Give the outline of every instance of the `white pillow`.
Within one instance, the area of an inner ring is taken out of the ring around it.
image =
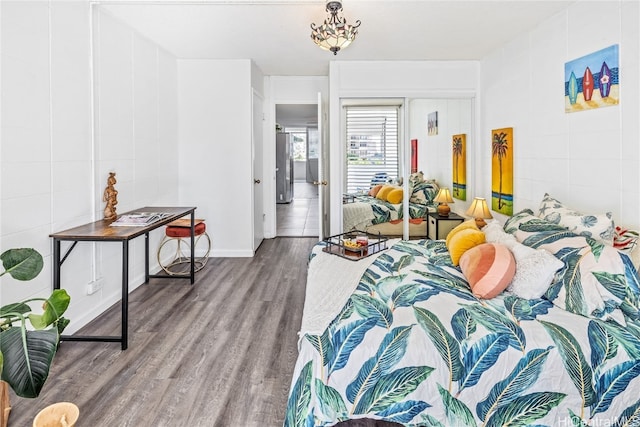
[[[549,252],[543,249],[534,249],[521,245],[533,252],[526,255],[520,259],[516,256],[517,250],[513,252],[516,259],[516,272],[507,290],[524,299],[537,299],[542,297],[545,293],[554,279],[556,272],[564,266],[564,263]]]
[[[541,297],[547,290],[552,282],[556,272],[565,264],[549,252],[543,249],[537,250],[518,242],[512,234],[506,233],[498,221],[491,221],[482,230],[485,234],[487,242],[502,244],[510,249],[516,261],[516,273],[507,289],[519,297],[526,299],[536,299]]]
[[[509,242],[516,241],[515,237],[511,234],[505,232],[502,226],[498,221],[495,220],[488,223],[482,230],[485,234],[486,242],[489,243],[497,243],[506,244]]]

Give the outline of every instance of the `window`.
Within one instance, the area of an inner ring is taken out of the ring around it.
[[[371,186],[374,177],[379,177],[378,181],[384,182],[397,178],[399,174],[398,165],[398,126],[399,106],[346,106],[346,192],[351,193],[368,190]]]
[[[289,133],[291,134],[292,148],[292,153],[294,160],[303,161],[307,159],[307,128],[285,128],[285,132]]]

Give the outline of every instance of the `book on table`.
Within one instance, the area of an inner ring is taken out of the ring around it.
[[[168,217],[171,215],[167,213],[155,212],[134,212],[127,214],[123,214],[110,224],[112,226],[146,226]]]

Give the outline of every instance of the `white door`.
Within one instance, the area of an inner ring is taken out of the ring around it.
[[[264,238],[264,219],[265,215],[264,211],[263,178],[263,139],[263,124],[264,120],[263,107],[263,100],[257,92],[253,91],[252,102],[252,152],[253,174],[253,251],[257,250]]]
[[[318,146],[318,181],[314,182],[318,187],[319,231],[319,239],[322,240],[328,236],[329,224],[329,202],[329,187],[327,179],[329,175],[327,158],[329,158],[329,144],[327,143],[328,129],[327,110],[324,105],[321,91],[318,94]]]

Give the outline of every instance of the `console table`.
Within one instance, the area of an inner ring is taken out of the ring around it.
[[[49,235],[53,240],[53,289],[61,289],[60,274],[61,266],[78,243],[82,241],[95,242],[122,242],[122,288],[121,311],[121,336],[90,336],[64,335],[59,338],[66,341],[85,341],[120,342],[122,350],[126,350],[128,346],[128,316],[129,270],[128,266],[129,256],[129,241],[140,236],[145,235],[145,284],[152,278],[170,278],[175,279],[180,277],[165,275],[150,275],[149,270],[149,232],[182,217],[190,215],[191,227],[191,266],[189,275],[182,278],[189,278],[192,285],[195,281],[195,260],[194,256],[195,242],[194,238],[195,226],[195,207],[145,207],[124,213],[145,212],[161,212],[169,215],[149,225],[120,227],[110,226],[113,220],[101,220]],[[61,241],[68,241],[73,242],[61,258]]]

